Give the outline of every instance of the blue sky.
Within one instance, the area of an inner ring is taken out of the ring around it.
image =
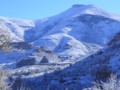
[[[111,12],[115,13],[120,14],[120,0],[0,0],[0,16],[16,18],[31,19],[38,19],[47,17],[52,16],[53,16],[60,13],[61,12],[66,10],[72,6],[74,4],[86,4],[84,5],[90,4],[94,4],[96,6],[106,10],[110,12]]]

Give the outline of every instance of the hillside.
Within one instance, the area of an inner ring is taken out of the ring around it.
[[[106,45],[115,34],[116,33],[120,31],[119,24],[120,26],[120,16],[106,12],[103,10],[96,7],[92,5],[73,5],[71,8],[55,16],[51,17],[41,20],[35,20],[35,21],[19,19],[13,19],[1,17],[0,20],[2,23],[1,28],[6,29],[10,32],[15,40],[13,41],[24,41],[31,42],[35,45],[33,46],[44,46],[44,47],[53,51],[63,58],[63,59],[66,58],[74,60],[74,59],[84,57],[98,50]]]
[[[7,32],[9,37],[11,37],[10,42],[10,50],[6,52],[0,48],[0,69],[6,69],[9,74],[7,80],[8,86],[13,90],[21,89],[26,90],[30,89],[31,90],[64,90],[68,89],[73,90],[81,90],[84,88],[92,86],[92,82],[99,80],[105,81],[109,78],[111,74],[115,74],[119,77],[120,73],[119,68],[120,67],[119,63],[120,35],[120,15],[113,14],[105,11],[93,5],[76,5],[71,6],[71,8],[57,15],[43,19],[33,20],[16,19],[14,18],[0,17],[0,32]]]

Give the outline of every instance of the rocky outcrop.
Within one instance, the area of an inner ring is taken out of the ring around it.
[[[40,62],[39,64],[48,63],[49,63],[49,61],[45,55]]]
[[[115,42],[120,41],[120,32],[116,34],[113,38],[108,44],[109,45],[113,44]]]

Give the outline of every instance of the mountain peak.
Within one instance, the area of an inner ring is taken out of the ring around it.
[[[91,4],[87,5],[79,4],[75,4],[71,7],[75,8],[74,7],[76,8],[79,7],[95,7],[95,6]]]
[[[76,4],[74,5],[69,9],[67,13],[69,12],[72,13],[73,11],[73,15],[76,16],[83,14],[97,15],[107,17],[108,19],[108,17],[116,20],[120,20],[120,15],[114,14],[106,11],[102,9],[91,4],[88,5]]]
[[[79,4],[75,4],[71,7],[80,7],[85,5]]]
[[[85,14],[85,12],[89,14],[91,14],[92,11],[92,15],[94,13],[105,12],[105,11],[100,8],[97,7],[91,4],[88,5],[76,4],[74,5],[73,5],[71,9],[74,11],[77,11],[78,13]]]

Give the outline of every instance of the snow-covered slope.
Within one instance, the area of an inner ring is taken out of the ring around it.
[[[29,20],[17,19],[6,18],[4,17],[0,17],[0,30],[6,30],[12,37],[13,39],[14,37],[15,41],[20,41],[18,40],[23,41],[24,41],[24,34],[25,30],[28,30],[34,27],[35,26],[33,21]]]
[[[34,45],[35,46],[43,46],[53,51],[65,59],[72,59],[81,58],[86,56],[98,50],[106,45],[109,41],[116,33],[120,31],[120,16],[118,15],[112,14],[105,11],[92,5],[73,5],[71,8],[55,16],[40,20],[35,20],[35,21],[16,19],[10,19],[2,17],[0,19],[4,27],[5,27],[16,37],[20,40],[32,42]]]
[[[63,66],[63,65],[59,67],[59,65],[57,69],[55,65],[54,67],[47,66],[47,69],[45,66],[37,66],[25,67],[17,69],[15,69],[12,73],[13,76],[16,76],[20,74],[22,75],[21,81],[28,87],[32,90],[38,90],[39,87],[39,90],[45,90],[49,88],[51,90],[66,90],[62,88],[65,88],[75,90],[84,90],[83,88],[87,88],[92,86],[93,82],[98,82],[100,81],[107,82],[110,76],[111,75],[115,74],[117,76],[117,80],[119,80],[120,78],[120,40],[120,33],[119,33],[112,39],[107,47],[89,56],[88,57],[73,64],[67,65],[67,67]],[[14,85],[14,89],[15,88],[21,85],[17,81],[17,80],[14,82],[19,84],[16,85],[15,83],[16,87]],[[39,67],[43,68],[41,69],[39,69]],[[48,70],[49,68],[53,68],[49,70]],[[113,82],[110,84],[113,85]],[[85,89],[85,90],[89,90],[89,89]],[[90,89],[90,90],[94,90],[92,89]],[[118,83],[117,81],[116,83]],[[97,88],[96,90],[98,90]],[[30,74],[27,74],[28,73]]]
[[[109,40],[119,31],[120,31],[120,26],[119,28],[120,22],[120,16],[108,13],[92,5],[74,5],[73,7],[60,14],[57,15],[44,20],[43,20],[36,21],[36,28],[38,28],[34,35],[36,36],[34,43],[36,45],[46,46],[48,48],[54,51],[60,55],[64,57],[64,55],[67,56],[72,57],[72,59],[76,57],[80,57],[85,56],[97,50],[102,47],[104,47]]]

